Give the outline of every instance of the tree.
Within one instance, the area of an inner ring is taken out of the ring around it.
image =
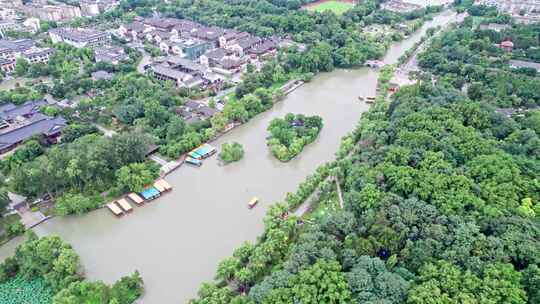
[[[529,265],[529,267],[524,270],[523,277],[523,284],[527,293],[528,303],[531,304],[540,302],[540,268],[536,265]]]
[[[350,272],[347,273],[347,279],[353,295],[357,303],[403,303],[406,299],[409,283],[399,275],[388,270],[384,262],[378,258],[373,258],[366,256],[360,256],[356,261]]]
[[[56,200],[55,209],[55,213],[60,216],[64,216],[70,214],[76,214],[80,215],[89,211],[97,208],[102,202],[102,198],[98,195],[91,196],[87,196],[83,194],[77,193],[65,193]]]
[[[467,270],[463,271],[457,266],[445,261],[439,261],[435,264],[428,264],[421,269],[419,278],[416,285],[410,290],[407,302],[416,304],[425,303],[462,303],[466,302],[475,303],[481,303],[488,298],[491,303],[526,303],[526,295],[521,285],[521,274],[513,269],[511,264],[488,264],[482,278]]]
[[[227,164],[233,162],[239,161],[244,155],[244,150],[241,144],[237,143],[238,142],[234,142],[230,144],[228,143],[223,143],[221,151],[219,155],[220,159],[226,163]]]
[[[111,298],[116,300],[120,304],[130,304],[134,302],[142,295],[143,291],[143,280],[137,270],[131,276],[123,277],[119,280],[115,282],[111,289]]]
[[[159,174],[159,170],[157,167],[150,164],[142,163],[133,163],[128,165],[124,166],[118,170],[117,174],[118,186],[122,189],[126,190],[130,192],[141,192],[145,186],[150,184],[157,178]]]
[[[210,121],[211,121],[212,128],[217,132],[219,132],[223,130],[227,124],[228,120],[226,116],[225,115],[221,113],[218,113],[212,117]]]
[[[30,65],[28,61],[26,59],[22,58],[18,58],[16,61],[15,72],[16,75],[20,77],[24,76],[28,72]]]
[[[263,303],[290,303],[290,301],[308,304],[325,303],[350,303],[351,297],[351,293],[346,280],[345,276],[341,271],[340,265],[335,261],[326,262],[321,260],[316,262],[315,264],[289,279],[289,284],[287,288],[280,288],[273,290]]]
[[[249,119],[249,114],[245,107],[243,103],[237,100],[233,100],[226,103],[222,112],[223,114],[227,119],[227,120],[234,121],[245,122]]]

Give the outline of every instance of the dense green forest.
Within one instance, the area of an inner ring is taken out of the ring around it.
[[[31,231],[26,234],[27,240],[17,247],[13,257],[8,257],[0,266],[0,290],[7,293],[0,293],[0,302],[5,303],[36,303],[43,304],[47,303],[62,304],[89,303],[128,304],[133,303],[143,292],[143,282],[138,272],[134,272],[131,276],[123,277],[111,286],[107,285],[100,281],[91,282],[84,280],[80,258],[71,246],[56,236],[50,236],[39,238]]]
[[[471,94],[471,89],[462,91],[462,84],[472,79],[460,73],[476,67],[471,62],[483,56],[506,62],[509,54],[494,50],[475,53],[467,48],[484,44],[491,47],[495,40],[484,41],[491,34],[472,28],[474,18],[468,18],[462,25],[443,34],[419,57],[425,72],[420,74],[418,84],[403,88],[388,101],[379,101],[362,117],[358,129],[344,139],[336,161],[322,167],[302,185],[297,193],[288,195],[285,203],[272,206],[265,219],[265,231],[255,244],[245,243],[219,264],[215,282],[203,284],[194,303],[446,303],[540,303],[540,138],[540,110],[532,110],[510,117],[498,111],[497,106],[530,105],[539,102],[535,95],[521,95],[519,103],[506,103],[508,91],[489,95],[494,79],[479,74],[473,80],[483,94]],[[336,200],[336,188],[323,180],[329,175],[338,177],[345,201],[345,208],[302,222],[286,212],[296,206],[321,184],[323,191],[318,202],[322,205]],[[535,30],[535,26],[514,26],[505,34],[517,41]],[[492,77],[521,77],[522,73],[504,67]],[[537,87],[540,80],[526,74],[527,85]],[[527,45],[519,45],[517,54],[529,54]],[[441,59],[434,64],[427,63],[428,57]],[[533,56],[527,55],[528,60],[538,60]],[[494,21],[485,16],[484,22]]]

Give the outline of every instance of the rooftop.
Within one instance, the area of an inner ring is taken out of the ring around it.
[[[540,71],[540,63],[533,62],[529,61],[517,60],[509,60],[509,64],[511,67],[518,68],[530,68]]]
[[[18,52],[22,52],[31,48],[35,46],[35,42],[29,39],[7,40],[4,39],[0,40],[0,50],[4,49],[7,50]]]
[[[31,123],[2,134],[0,134],[0,149],[8,148],[13,145],[25,140],[35,135],[43,134],[47,136],[52,135],[58,132],[67,125],[65,120],[61,117],[52,118],[41,114],[41,119],[36,120]]]
[[[91,73],[91,75],[92,79],[96,81],[101,80],[110,80],[114,77],[114,73],[110,73],[106,71],[102,70],[101,70]]]
[[[182,81],[185,77],[190,76],[190,75],[180,71],[174,69],[165,65],[160,64],[152,67],[153,72],[162,75]]]
[[[107,35],[107,33],[102,31],[92,29],[82,28],[58,28],[48,31],[58,35],[64,38],[67,38],[74,41],[86,41],[102,37],[103,35]]]
[[[3,105],[0,109],[0,118],[4,120],[11,120],[16,118],[20,116],[25,116],[32,115],[39,112],[39,108],[47,104],[47,101],[43,100],[38,100],[34,101],[30,101],[18,106],[11,103]]]

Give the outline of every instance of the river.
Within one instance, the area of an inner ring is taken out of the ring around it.
[[[220,138],[215,144],[220,147],[223,142],[239,142],[245,147],[245,156],[240,162],[225,166],[220,166],[215,156],[205,161],[201,168],[185,166],[169,175],[166,179],[174,188],[172,192],[143,207],[136,207],[134,212],[120,219],[115,218],[105,208],[82,216],[55,218],[35,228],[37,235],[57,234],[71,244],[80,255],[88,278],[110,283],[138,269],[145,281],[145,293],[139,302],[152,304],[183,303],[195,296],[201,282],[212,280],[219,261],[228,256],[244,241],[254,241],[263,230],[263,217],[268,206],[283,199],[286,193],[294,191],[300,182],[318,166],[333,159],[341,138],[355,127],[361,114],[369,108],[366,104],[358,101],[358,95],[374,95],[377,81],[377,71],[363,68],[354,70],[338,70],[316,76],[311,82],[296,90],[270,110],[257,116],[248,123]],[[310,115],[320,115],[325,125],[318,139],[310,145],[297,157],[287,163],[278,162],[270,153],[266,145],[267,127],[273,118],[282,117],[289,112]],[[443,13],[405,41],[392,45],[384,62],[395,62],[406,49],[420,39],[426,28],[448,22]],[[248,211],[246,204],[252,196],[257,196],[261,201],[256,208]],[[11,245],[0,249],[0,256],[5,256]]]

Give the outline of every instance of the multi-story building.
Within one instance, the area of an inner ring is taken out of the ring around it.
[[[0,20],[0,35],[3,39],[5,36],[5,34],[7,31],[16,30],[20,28],[19,24],[16,23],[12,21],[4,20]]]
[[[30,49],[35,46],[34,40],[26,39],[19,39],[17,40],[0,40],[0,58],[5,59],[13,60],[21,56],[22,53]]]
[[[96,30],[92,29],[76,28],[57,28],[49,31],[49,34],[53,43],[58,43],[62,42],[73,46],[77,48],[94,47],[101,46],[107,44],[111,42],[111,36],[109,33]]]
[[[6,74],[9,74],[15,70],[16,62],[14,59],[8,59],[0,58],[0,70]]]
[[[158,65],[152,67],[153,74],[158,80],[165,81],[170,81],[174,83],[176,87],[181,88],[191,88],[199,86],[203,83],[202,79],[199,77],[195,77],[189,74],[172,68],[166,65],[162,64]]]
[[[84,16],[94,16],[99,15],[100,11],[98,1],[96,0],[81,0],[79,3],[81,10],[81,14]]]
[[[44,48],[32,47],[22,53],[22,57],[32,64],[41,63],[46,63],[48,62],[51,55],[55,52],[54,49],[50,48]]]
[[[163,41],[159,44],[160,48],[164,53],[177,55],[188,58],[188,59],[195,60],[205,53],[208,50],[212,48],[212,44],[206,41],[200,39],[192,38],[190,39],[180,39],[168,41]]]
[[[26,28],[30,29],[30,31],[35,33],[36,32],[40,30],[41,26],[40,21],[39,19],[34,17],[29,17],[31,18],[27,18],[23,23],[23,24]]]
[[[7,8],[14,8],[23,6],[23,1],[21,0],[0,0],[0,7]]]
[[[31,17],[35,17],[47,21],[62,21],[69,20],[75,18],[82,17],[80,7],[63,4],[55,5],[38,5],[32,4],[30,5],[25,5],[21,7],[24,13]]]
[[[125,55],[124,49],[120,47],[101,47],[94,50],[95,54],[95,58],[96,62],[105,62],[109,63],[113,65],[117,65],[121,62],[126,60],[130,57],[126,54]]]
[[[0,18],[4,20],[15,20],[17,17],[16,10],[12,8],[10,8],[3,6],[0,2]]]

